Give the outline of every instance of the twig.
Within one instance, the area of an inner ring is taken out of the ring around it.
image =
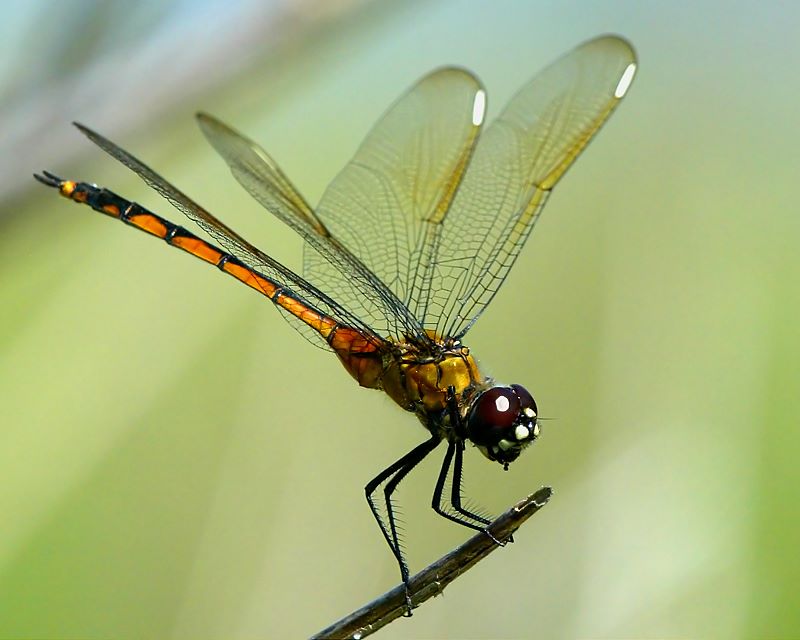
[[[489,525],[488,530],[491,536],[483,532],[479,533],[411,578],[411,599],[414,607],[443,592],[444,587],[499,547],[494,540],[506,541],[529,518],[548,502],[552,494],[551,487],[543,487],[506,511]],[[351,638],[357,640],[364,638],[406,613],[405,592],[403,585],[399,585],[370,603],[346,616],[313,636],[311,640]]]

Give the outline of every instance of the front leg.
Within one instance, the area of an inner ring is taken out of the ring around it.
[[[465,527],[486,532],[494,542],[500,545],[505,544],[494,538],[486,529],[492,520],[466,509],[462,504],[462,480],[464,441],[460,436],[463,431],[454,387],[448,387],[448,409],[450,422],[455,438],[448,443],[448,448],[439,475],[432,499],[432,507],[440,515]],[[450,501],[448,505],[443,505],[443,493],[451,463],[453,464],[453,475],[451,484]]]
[[[460,494],[461,476],[460,470],[461,464],[461,454],[463,450],[463,442],[449,442],[448,447],[433,494],[431,505],[435,512],[450,520],[468,528],[482,532],[491,521],[469,511],[462,507]],[[444,488],[454,455],[456,459],[456,468],[458,472],[458,477],[454,474],[449,505],[443,505]]]

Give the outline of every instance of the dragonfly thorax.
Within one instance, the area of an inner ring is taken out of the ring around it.
[[[395,402],[406,410],[416,413],[424,423],[449,409],[450,398],[455,398],[458,406],[466,406],[478,392],[487,386],[487,379],[480,374],[477,363],[465,347],[443,349],[438,353],[425,352],[406,345],[405,349],[396,349],[384,355],[383,369],[379,385]]]

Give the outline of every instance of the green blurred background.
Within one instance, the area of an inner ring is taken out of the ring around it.
[[[518,534],[516,542],[455,582],[446,593],[384,631],[383,638],[588,637],[798,637],[800,572],[799,287],[800,9],[790,3],[491,2],[306,2],[42,3],[7,13],[2,34],[0,268],[0,637],[231,638],[303,637],[397,584],[396,566],[367,509],[361,488],[374,474],[426,436],[419,425],[380,394],[359,389],[331,356],[306,344],[262,298],[199,263],[61,199],[31,180],[34,169],[97,182],[179,221],[181,216],[68,125],[78,119],[125,146],[261,247],[299,269],[302,243],[242,191],[196,129],[192,114],[206,109],[262,142],[313,203],[386,106],[422,74],[445,63],[473,68],[489,89],[491,115],[535,71],[588,37],[617,32],[635,43],[640,71],[626,101],[559,187],[502,292],[469,335],[468,344],[495,377],[531,388],[548,423],[537,446],[504,474],[469,450],[465,486],[476,501],[498,512],[544,483],[555,486],[555,500]],[[400,495],[412,568],[417,570],[466,538],[468,532],[435,516],[428,506],[438,463],[433,457],[403,484]]]

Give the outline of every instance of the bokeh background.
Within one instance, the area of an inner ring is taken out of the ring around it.
[[[63,200],[31,179],[41,169],[105,185],[177,221],[180,215],[68,125],[81,120],[126,147],[262,247],[299,269],[302,243],[243,192],[194,126],[193,112],[207,109],[263,143],[313,203],[387,105],[424,73],[443,64],[460,64],[476,71],[489,89],[491,115],[534,72],[583,40],[605,32],[621,33],[636,45],[641,69],[625,102],[559,187],[506,285],[468,337],[471,348],[497,378],[532,388],[548,422],[539,443],[505,474],[469,450],[466,487],[476,501],[498,512],[544,483],[555,486],[555,499],[517,535],[516,543],[488,559],[418,611],[383,631],[384,638],[589,637],[797,637],[800,632],[800,429],[800,377],[799,13],[792,3],[718,2],[300,2],[71,2],[9,5],[0,28],[0,301],[0,638],[258,638],[307,636],[397,583],[396,567],[364,503],[362,487],[374,474],[425,437],[419,424],[380,394],[359,389],[329,354],[311,347],[259,296],[192,259]],[[433,458],[403,484],[400,494],[412,567],[420,568],[465,539],[467,532],[440,519],[427,507],[439,462]]]

